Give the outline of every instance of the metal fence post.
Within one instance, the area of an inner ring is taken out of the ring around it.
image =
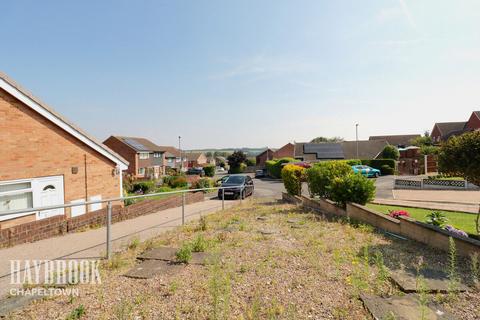
[[[224,199],[225,201],[225,194],[224,196],[225,189],[222,189],[222,210],[226,209],[225,208]]]
[[[186,192],[182,193],[182,225],[186,224],[185,223],[185,193]]]
[[[107,227],[106,232],[107,230],[106,248],[107,254],[107,259],[110,260],[111,258],[111,230],[112,210],[112,203],[109,201],[107,205]]]
[[[243,198],[242,196],[243,192],[243,187],[241,187],[240,190],[240,197],[239,195],[240,199],[240,204],[242,204],[242,199],[243,201],[242,197]]]

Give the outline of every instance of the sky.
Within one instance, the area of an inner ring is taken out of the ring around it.
[[[102,141],[111,135],[147,137],[159,145],[177,145],[178,135],[182,136],[182,148],[245,147],[279,147],[289,142],[308,141],[317,136],[337,136],[355,140],[355,123],[359,124],[359,139],[367,139],[371,135],[422,133],[432,129],[435,122],[466,121],[473,110],[480,110],[480,1],[474,0],[311,0],[260,0],[90,1],[31,1],[17,0],[2,3],[0,15],[0,69],[68,119]]]

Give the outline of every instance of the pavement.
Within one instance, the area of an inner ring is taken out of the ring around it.
[[[10,248],[0,249],[0,297],[4,296],[13,287],[10,283],[10,260],[35,260],[82,259],[100,259],[105,257],[106,247],[106,226],[96,229],[91,229],[84,232],[73,233],[61,236],[15,246]],[[117,251],[128,245],[134,238],[143,241],[157,236],[182,224],[182,211],[180,207],[161,211],[132,219],[112,224],[112,251]],[[185,206],[185,222],[197,219],[206,214],[221,210],[223,204],[217,199],[207,199],[203,202],[194,203]],[[239,200],[231,201],[225,200],[225,208],[239,204]]]

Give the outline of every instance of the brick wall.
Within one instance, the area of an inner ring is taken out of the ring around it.
[[[105,145],[117,153],[129,162],[128,168],[126,172],[132,175],[137,175],[138,164],[137,159],[137,155],[136,151],[115,137],[111,135],[108,139],[103,142]]]
[[[107,208],[87,213],[78,217],[70,218],[63,216],[58,216],[26,223],[9,228],[0,230],[0,248],[36,241],[77,231],[88,227],[101,226],[106,224]],[[165,199],[149,199],[124,207],[116,205],[112,209],[112,223],[130,219],[164,210],[181,206],[182,200],[182,196],[173,196]],[[200,202],[204,200],[204,194],[200,192],[186,194],[186,204]]]
[[[451,234],[444,230],[409,218],[394,219],[387,215],[376,212],[358,204],[352,203],[347,204],[346,210],[332,207],[333,203],[324,199],[311,199],[304,197],[296,197],[283,193],[282,197],[284,201],[290,202],[330,216],[346,217],[360,222],[367,223],[382,230],[394,233],[444,251],[449,251],[449,238],[452,237],[455,242],[458,254],[464,256],[468,256],[473,253],[480,251],[480,241]]]
[[[280,158],[289,157],[293,158],[294,156],[294,146],[292,143],[288,143],[276,151],[274,153],[274,158]]]
[[[0,144],[0,181],[16,180],[50,176],[63,176],[64,182],[64,202],[68,203],[73,200],[80,199],[87,199],[92,196],[100,195],[104,198],[118,197],[120,193],[120,178],[113,174],[116,164],[55,125],[16,99],[5,91],[0,88],[0,124],[2,140]],[[72,167],[79,168],[77,173],[72,173]]]

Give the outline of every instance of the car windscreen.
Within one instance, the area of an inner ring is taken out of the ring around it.
[[[224,183],[233,184],[241,184],[245,181],[245,177],[243,176],[229,176],[224,182]]]

